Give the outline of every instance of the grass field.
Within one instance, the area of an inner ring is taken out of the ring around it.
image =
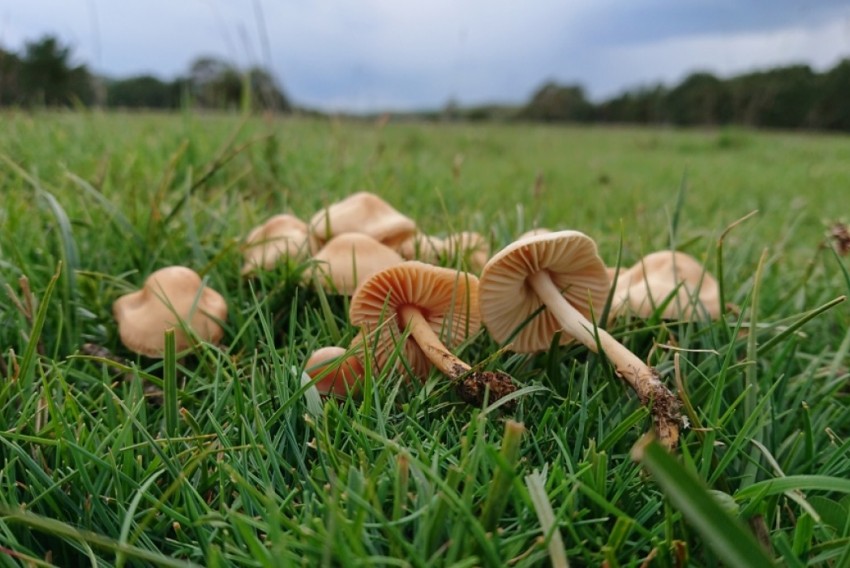
[[[597,565],[710,566],[744,562],[754,533],[769,555],[784,566],[850,566],[850,310],[838,299],[849,292],[848,258],[836,255],[824,236],[832,221],[850,221],[850,138],[737,130],[692,131],[534,126],[349,122],[194,115],[0,114],[0,376],[0,565],[479,566]],[[699,257],[722,281],[725,300],[740,307],[720,322],[685,324],[619,319],[609,329],[675,388],[675,359],[691,424],[673,464],[651,444],[638,464],[631,451],[651,421],[605,360],[580,347],[556,347],[536,356],[506,353],[482,332],[460,350],[468,360],[508,372],[523,389],[512,419],[525,425],[521,440],[501,408],[479,410],[463,405],[436,371],[425,385],[408,383],[392,372],[368,378],[364,399],[317,404],[301,384],[301,366],[314,347],[347,343],[356,333],[347,320],[346,302],[297,285],[302,266],[285,265],[255,281],[240,278],[240,238],[272,213],[291,212],[306,220],[323,206],[361,188],[380,194],[431,234],[471,228],[488,235],[495,251],[532,226],[579,229],[596,239],[605,262],[629,265],[652,250],[675,247]],[[162,361],[135,357],[119,344],[110,305],[160,266],[190,265],[231,305],[223,345]],[[88,342],[132,361],[127,369],[81,351]],[[141,378],[166,389],[162,405],[145,400]],[[711,493],[689,483],[682,470],[694,475]]]

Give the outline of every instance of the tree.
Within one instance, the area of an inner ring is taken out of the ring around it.
[[[593,107],[586,99],[582,87],[577,85],[561,86],[554,82],[547,82],[534,93],[531,100],[520,113],[520,118],[535,120],[552,121],[589,121],[593,115]]]
[[[78,101],[88,105],[94,98],[91,76],[85,65],[72,66],[71,57],[71,48],[60,44],[59,40],[53,36],[46,36],[33,42],[27,42],[20,62],[19,75],[20,87],[23,100],[28,104],[41,104],[49,106],[68,105]]]
[[[5,106],[20,103],[22,98],[19,84],[20,66],[20,60],[15,53],[0,49],[0,106]]]
[[[818,95],[814,103],[812,111],[812,122],[816,127],[834,130],[850,131],[850,105],[848,105],[848,93],[850,93],[850,59],[844,59],[818,79]]]
[[[180,101],[180,88],[174,83],[166,83],[148,74],[110,82],[107,86],[107,101],[110,106],[137,108],[149,108],[153,109],[168,108],[176,108]]]
[[[727,84],[710,73],[698,72],[690,75],[679,85],[670,91],[667,97],[667,104],[670,117],[674,123],[684,125],[711,125],[726,124],[732,121],[732,98]]]

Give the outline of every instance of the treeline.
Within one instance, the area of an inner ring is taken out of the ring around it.
[[[631,90],[598,104],[588,100],[582,86],[549,82],[540,87],[526,104],[516,107],[494,105],[464,108],[451,101],[442,111],[405,114],[413,118],[444,119],[597,123],[625,123],[655,125],[708,126],[731,125],[791,129],[814,129],[850,131],[850,59],[845,59],[828,71],[819,73],[804,65],[787,66],[723,79],[706,72],[693,73],[673,88],[662,85]],[[150,74],[114,79],[94,75],[84,64],[74,65],[70,48],[61,44],[55,37],[48,36],[26,44],[20,54],[0,48],[0,106],[101,106],[127,108],[172,109],[185,105],[215,109],[232,108],[289,111],[292,105],[271,73],[260,67],[241,69],[221,58],[199,57],[189,67],[186,73],[172,81],[164,81]]]
[[[61,44],[57,38],[49,36],[26,44],[21,52],[17,53],[0,48],[0,106],[32,107],[37,106],[100,106],[126,108],[171,109],[187,104],[197,107],[215,109],[242,108],[283,111],[291,110],[290,102],[272,75],[261,67],[241,69],[227,61],[213,57],[202,57],[195,60],[185,74],[172,81],[164,81],[152,75],[142,75],[118,79],[99,76],[91,72],[85,64],[73,64],[71,49]]]
[[[588,101],[581,87],[547,83],[535,92],[531,100],[513,116],[527,120],[615,123],[694,125],[731,125],[791,129],[817,129],[850,131],[850,59],[845,59],[823,74],[803,65],[789,66],[722,79],[708,73],[693,73],[672,89],[662,85],[630,91],[609,100],[596,104]]]

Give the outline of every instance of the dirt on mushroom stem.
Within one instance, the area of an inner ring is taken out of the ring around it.
[[[455,384],[458,396],[467,403],[481,407],[486,400],[492,403],[515,391],[515,387],[510,376],[501,372],[477,371],[448,350],[430,327],[419,309],[414,306],[404,306],[399,312],[403,324],[410,328],[411,336],[425,355],[438,369],[449,377]],[[513,404],[505,405],[507,410],[512,410]]]

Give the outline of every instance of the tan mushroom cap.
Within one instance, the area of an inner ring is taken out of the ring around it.
[[[330,346],[317,349],[311,355],[305,364],[305,370],[311,378],[315,378],[322,375],[315,385],[318,391],[324,395],[345,396],[349,394],[357,394],[359,389],[358,384],[364,375],[364,368],[362,362],[354,355],[347,355],[349,351],[344,348],[335,346]]]
[[[517,240],[522,240],[526,238],[543,234],[547,234],[553,232],[549,229],[545,228],[535,228],[526,232],[519,236]]]
[[[402,214],[381,198],[368,192],[357,192],[315,214],[309,224],[311,241],[315,251],[333,237],[345,233],[363,233],[394,249],[414,234],[416,230],[415,222]]]
[[[400,244],[398,250],[402,257],[408,260],[419,260],[431,264],[437,263],[445,248],[445,244],[442,238],[421,233],[416,233]]]
[[[511,342],[511,349],[520,352],[531,352],[549,349],[555,333],[562,332],[560,343],[565,345],[574,339],[563,331],[563,327],[548,309],[539,310],[545,305],[526,281],[529,276],[542,271],[548,272],[554,284],[569,303],[588,319],[601,315],[610,287],[606,267],[598,254],[595,242],[587,236],[577,231],[567,230],[536,235],[514,242],[494,255],[487,264],[481,277],[480,296],[481,315],[486,327],[495,340],[501,343],[506,341],[522,326]]]
[[[308,227],[306,223],[291,214],[280,214],[272,217],[249,233],[245,241],[244,256],[243,275],[249,274],[258,269],[271,270],[281,260],[288,258],[299,259],[303,258],[309,253],[308,234]]]
[[[431,264],[438,264],[446,260],[452,266],[457,259],[461,259],[463,268],[479,273],[489,258],[490,248],[488,241],[483,235],[472,231],[464,231],[457,233],[451,234],[444,238],[419,233],[409,238],[400,245],[399,252],[406,259],[415,259]]]
[[[307,277],[317,277],[325,288],[343,295],[351,295],[359,284],[378,271],[404,262],[403,258],[395,251],[365,234],[357,233],[346,233],[331,239],[314,257],[317,262],[312,273],[307,273]]]
[[[706,315],[712,319],[718,319],[722,313],[719,297],[719,287],[716,280],[699,261],[686,253],[668,250],[655,252],[646,256],[619,277],[614,296],[614,311],[629,310],[639,317],[648,318],[669,298],[670,300],[660,315],[662,319],[673,320],[679,319],[688,320],[699,319]]]
[[[405,331],[399,312],[401,308],[412,306],[419,309],[433,332],[439,336],[447,347],[457,346],[467,337],[480,329],[481,322],[478,310],[478,278],[471,274],[415,261],[409,261],[374,274],[358,288],[351,299],[349,317],[352,325],[361,326],[369,336],[366,340],[367,346],[375,346],[374,356],[378,369],[383,368]],[[402,353],[415,375],[423,379],[427,377],[432,365],[415,341],[408,337],[402,348]]]
[[[479,233],[472,231],[464,231],[447,236],[445,240],[446,254],[451,260],[460,257],[463,261],[465,268],[476,272],[480,272],[489,259],[490,251],[490,247],[489,243],[485,237]]]
[[[187,326],[201,340],[216,343],[223,337],[223,330],[219,322],[227,319],[227,304],[219,293],[203,285],[201,278],[191,269],[181,266],[171,266],[156,271],[147,278],[141,290],[120,297],[113,303],[113,314],[117,322],[121,341],[130,350],[149,357],[158,358],[164,355],[164,331],[174,328],[177,351],[187,349],[194,341],[184,332],[183,325]]]

